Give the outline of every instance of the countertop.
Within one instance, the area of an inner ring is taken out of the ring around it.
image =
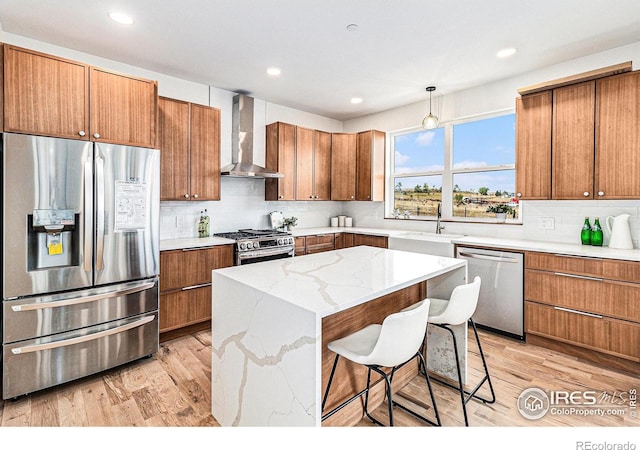
[[[268,295],[310,312],[321,318],[363,303],[417,283],[465,266],[465,260],[365,246],[359,246],[334,251],[301,256],[214,270],[212,278],[225,277],[247,286],[258,293]]]
[[[521,251],[534,251],[590,257],[614,259],[633,261],[640,261],[640,249],[625,250],[611,249],[605,246],[601,247],[586,246],[584,245],[522,239],[507,239],[479,236],[437,234],[426,232],[359,227],[315,227],[311,228],[294,228],[291,232],[294,237],[323,234],[346,232],[389,237],[395,237],[411,235],[421,239],[440,241],[448,239],[453,243],[459,245],[482,246]],[[233,240],[215,237],[208,238],[191,238],[164,240],[160,240],[160,250],[172,250],[176,249],[204,247],[215,245],[233,244]]]

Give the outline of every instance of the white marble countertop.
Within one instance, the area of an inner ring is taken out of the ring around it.
[[[403,230],[398,230],[375,228],[353,227],[330,227],[299,228],[294,228],[291,232],[295,237],[313,235],[345,232],[346,233],[355,233],[371,235],[384,236],[389,237],[389,236],[405,234],[408,232]]]
[[[214,270],[214,276],[224,276],[246,285],[259,292],[264,293],[316,314],[320,318],[360,304],[464,266],[467,261],[458,259],[364,246],[360,246],[338,250],[246,265]]]
[[[216,237],[210,237],[206,238],[190,238],[170,239],[160,240],[160,251],[172,250],[190,248],[206,247],[219,245],[234,244],[236,240]]]

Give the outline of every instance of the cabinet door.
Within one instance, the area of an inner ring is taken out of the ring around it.
[[[385,136],[383,132],[372,130],[358,133],[357,138],[357,165],[356,188],[356,200],[369,201],[384,201],[384,156]]]
[[[206,106],[191,104],[191,152],[190,175],[190,199],[195,200],[220,200],[220,113],[218,109]]]
[[[353,241],[353,246],[365,245],[368,246],[384,248],[388,248],[388,238],[384,236],[378,236],[359,234],[354,234]]]
[[[296,126],[280,122],[270,124],[266,126],[266,168],[284,174],[283,178],[271,178],[265,179],[265,200],[296,200],[295,186],[296,160],[295,158]]]
[[[8,132],[16,132],[65,138],[89,140],[89,65],[7,45],[4,48],[4,130]]]
[[[299,237],[295,237],[294,240],[295,244],[294,245],[294,253],[296,256],[303,255],[305,254],[306,248],[306,239],[303,235]]]
[[[206,248],[164,251],[160,252],[160,291],[165,292],[178,289],[211,283],[211,271],[218,268],[229,267],[233,265],[233,245],[223,245]]]
[[[184,200],[190,198],[189,170],[190,164],[190,104],[186,102],[160,97],[159,102],[159,109],[158,146],[160,150],[161,178],[161,200]]]
[[[314,150],[313,171],[314,195],[316,200],[330,200],[331,196],[331,133],[314,130],[314,141],[313,146]]]
[[[206,286],[198,288],[161,294],[159,298],[159,332],[164,332],[206,321],[212,318],[211,286]]]
[[[597,80],[596,99],[596,198],[605,199],[636,199],[640,197],[640,126],[640,70],[628,73],[604,78]]]
[[[332,133],[331,182],[331,199],[341,201],[355,199],[356,177],[356,165],[357,139],[355,134],[337,133]]]
[[[528,95],[516,99],[516,196],[520,199],[551,199],[551,161],[552,97],[551,91],[544,92]]]
[[[305,253],[307,254],[318,253],[333,250],[335,249],[335,234],[318,235],[306,236],[306,246]]]
[[[553,93],[553,133],[552,156],[552,199],[594,199],[593,185],[594,175],[594,131],[595,109],[595,80],[555,89]]]
[[[310,129],[300,127],[296,127],[296,153],[295,157],[296,165],[295,200],[315,200],[314,183],[314,131]]]
[[[156,147],[157,95],[157,82],[138,78],[105,70],[100,68],[91,67],[90,74],[90,119],[91,139],[95,141],[152,148]]]

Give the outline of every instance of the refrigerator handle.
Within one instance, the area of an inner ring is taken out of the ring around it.
[[[104,235],[105,231],[104,196],[105,189],[104,184],[104,159],[101,157],[97,157],[96,160],[96,270],[102,270],[104,266],[103,256],[104,248]]]
[[[67,339],[62,341],[31,345],[11,349],[12,354],[21,354],[54,349],[64,347],[98,339],[120,333],[135,328],[139,327],[154,320],[156,315],[152,315],[143,317],[131,323],[114,328],[83,336]]]
[[[86,160],[84,166],[84,198],[85,202],[84,211],[84,271],[89,273],[92,269],[92,249],[93,229],[92,222],[93,200],[93,188],[92,184],[93,180],[92,160]]]

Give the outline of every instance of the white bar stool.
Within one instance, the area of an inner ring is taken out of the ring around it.
[[[343,338],[332,341],[328,345],[328,349],[336,353],[332,369],[322,403],[322,412],[324,410],[337,365],[340,356],[358,364],[362,364],[368,368],[366,388],[322,416],[322,421],[331,416],[365,393],[364,407],[366,416],[377,425],[384,425],[371,416],[368,410],[368,402],[371,374],[372,370],[377,373],[384,379],[389,413],[389,425],[393,427],[393,406],[397,406],[423,421],[432,425],[441,426],[440,419],[423,355],[421,349],[426,331],[430,301],[425,299],[406,309],[396,313],[391,314],[385,318],[382,324],[372,324]],[[424,417],[393,401],[391,385],[395,371],[418,357],[419,371],[424,374],[430,394],[435,416],[435,422]],[[393,368],[388,376],[382,368]]]
[[[468,426],[468,419],[466,405],[472,397],[490,405],[495,402],[495,395],[488,369],[475,324],[472,318],[477,306],[481,282],[481,278],[477,275],[472,283],[456,286],[452,292],[449,300],[433,298],[429,299],[431,304],[428,319],[429,323],[449,331],[452,337],[456,362],[458,381],[458,387],[443,380],[433,379],[459,391],[464,415],[465,426]],[[479,383],[469,391],[464,390],[459,362],[458,348],[454,332],[449,326],[460,325],[460,324],[471,323],[484,368],[485,375]],[[477,392],[486,381],[491,393],[491,398],[487,399],[477,395]]]

